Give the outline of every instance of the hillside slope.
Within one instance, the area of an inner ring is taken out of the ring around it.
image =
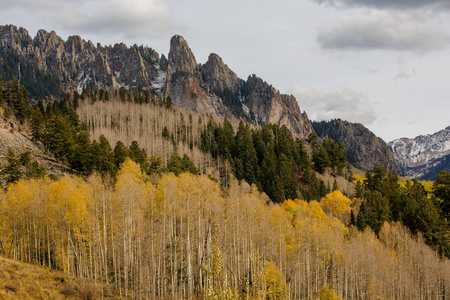
[[[30,152],[30,158],[37,161],[39,165],[44,167],[48,174],[52,174],[58,177],[62,176],[65,173],[70,173],[69,168],[65,165],[58,162],[49,154],[45,150],[43,146],[33,141],[28,129],[23,127],[12,121],[0,117],[0,169],[7,164],[7,158],[8,149],[12,149],[15,153],[16,157],[28,151]]]
[[[60,271],[51,271],[47,268],[17,261],[0,256],[0,299],[52,299],[56,300],[61,299],[120,299],[112,287],[92,282],[87,280],[75,279]]]
[[[99,176],[93,176],[86,180],[66,176],[56,181],[44,179],[21,181],[10,186],[7,192],[0,195],[1,232],[8,237],[0,249],[16,249],[10,255],[25,261],[37,261],[78,277],[95,279],[98,283],[108,282],[137,299],[316,299],[323,286],[327,285],[341,297],[349,299],[426,299],[447,298],[450,293],[450,261],[426,246],[422,237],[413,237],[408,229],[397,223],[381,223],[378,236],[369,229],[360,232],[351,225],[352,201],[339,192],[330,193],[319,201],[288,200],[279,205],[270,203],[266,195],[246,183],[233,182],[225,194],[217,183],[204,176],[166,174],[151,183],[138,165],[127,159],[114,182],[103,182]],[[0,264],[7,269],[0,276],[8,276],[3,285],[0,277],[0,289],[18,292],[27,289],[24,285],[29,279],[13,270],[22,268]],[[45,211],[46,204],[52,205],[53,210]],[[279,297],[270,297],[275,288]],[[35,219],[35,230],[28,230]]]

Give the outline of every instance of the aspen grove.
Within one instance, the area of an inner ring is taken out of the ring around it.
[[[360,233],[354,226],[348,226],[350,217],[350,200],[337,191],[319,201],[286,200],[283,204],[274,204],[253,185],[233,181],[227,191],[221,190],[219,185],[205,176],[198,176],[187,173],[176,176],[170,173],[152,181],[142,173],[139,165],[128,159],[122,166],[114,182],[106,180],[95,174],[86,179],[66,176],[52,182],[49,178],[22,180],[9,185],[7,191],[0,194],[0,252],[4,256],[61,270],[75,277],[92,279],[96,282],[112,284],[125,299],[310,299],[332,294],[338,299],[448,299],[450,295],[450,262],[428,247],[419,235],[415,238],[399,223],[384,224],[377,237],[369,228]]]

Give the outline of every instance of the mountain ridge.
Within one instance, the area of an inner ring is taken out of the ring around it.
[[[417,178],[427,180],[434,180],[437,173],[441,170],[450,171],[450,126],[446,127],[446,128],[432,134],[422,135],[412,138],[402,138],[391,141],[388,144],[406,177]]]
[[[280,126],[284,125],[298,137],[304,138],[314,131],[306,113],[302,113],[296,99],[292,96],[284,95],[261,79],[252,74],[245,82],[227,67],[217,54],[212,54],[204,65],[199,64],[188,44],[180,35],[172,36],[168,58],[149,47],[135,45],[128,47],[123,43],[107,46],[95,45],[90,41],[85,41],[79,36],[71,36],[65,41],[53,31],[39,30],[33,39],[25,29],[10,25],[0,26],[0,47],[4,54],[0,62],[9,67],[9,72],[3,72],[6,76],[24,77],[24,85],[37,85],[33,78],[27,82],[22,68],[29,68],[31,73],[43,72],[41,76],[52,77],[54,83],[47,92],[36,93],[42,98],[59,95],[63,92],[81,91],[86,88],[135,88],[139,90],[147,90],[155,94],[171,98],[174,104],[187,109],[194,109],[203,113],[216,114],[222,117],[242,119],[254,124],[274,123]],[[11,62],[4,58],[12,57]],[[59,88],[58,93],[54,92]]]
[[[340,142],[344,144],[349,163],[359,169],[366,170],[371,170],[377,164],[384,166],[390,172],[400,175],[403,174],[386,142],[377,136],[363,125],[359,123],[353,123],[339,119],[335,119],[329,121],[313,122],[313,127],[320,138],[330,137],[336,142]]]

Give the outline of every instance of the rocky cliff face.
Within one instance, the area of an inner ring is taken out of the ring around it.
[[[286,126],[289,129],[296,135],[305,137],[314,131],[306,113],[301,113],[300,109],[294,96],[290,95],[283,95],[273,87],[254,75],[251,75],[244,86],[244,97],[243,104],[250,110],[259,124],[272,123]]]
[[[15,55],[21,63],[34,65],[40,70],[48,73],[57,77],[64,90],[68,92],[75,90],[81,91],[85,88],[99,88],[106,87],[117,88],[122,86],[129,87],[139,87],[144,86],[150,89],[154,88],[159,77],[160,61],[159,54],[150,48],[134,46],[129,48],[123,44],[117,44],[113,46],[103,47],[99,44],[95,47],[91,41],[86,42],[78,36],[70,36],[67,41],[62,40],[54,31],[49,33],[44,30],[39,30],[34,40],[23,27],[18,29],[14,26],[0,26],[0,44],[5,54]],[[7,63],[3,55],[2,60],[3,64]]]
[[[168,58],[167,78],[165,92],[166,96],[170,96],[174,104],[187,109],[194,109],[203,113],[212,114],[233,118],[232,114],[223,103],[222,99],[207,90],[204,83],[201,78],[200,66],[197,62],[193,53],[189,47],[188,43],[180,35],[176,35],[171,39],[170,46],[170,50]]]
[[[383,165],[390,172],[401,175],[401,170],[396,161],[392,153],[385,142],[380,138],[376,137],[373,133],[361,124],[357,123],[352,123],[338,119],[327,122],[313,122],[313,127],[320,138],[329,137],[337,142],[341,142],[344,144],[347,154],[347,158],[350,163],[357,168],[364,170],[371,170],[375,164]]]
[[[168,59],[150,48],[136,45],[129,47],[123,44],[108,46],[95,45],[90,41],[86,41],[77,36],[71,36],[65,41],[52,32],[40,30],[33,39],[25,29],[9,25],[0,27],[0,66],[4,66],[4,79],[18,78],[25,71],[17,66],[26,66],[31,69],[31,73],[54,78],[59,89],[65,92],[80,91],[86,88],[117,88],[121,87],[143,89],[162,96],[170,96],[175,105],[205,113],[241,119],[257,124],[270,123],[287,126],[297,137],[307,137],[313,130],[306,114],[301,112],[297,102],[293,96],[282,95],[274,88],[255,76],[250,76],[247,81],[240,79],[224,63],[218,55],[212,54],[204,65],[198,64],[187,42],[180,36],[176,35],[171,39]],[[54,96],[54,85],[43,92],[34,95]],[[38,84],[31,79],[24,78],[23,84],[28,88]]]
[[[450,126],[443,130],[429,135],[422,135],[412,139],[404,138],[399,139],[389,142],[389,146],[403,171],[406,177],[417,178],[427,180],[435,180],[435,177],[440,170],[450,171]]]

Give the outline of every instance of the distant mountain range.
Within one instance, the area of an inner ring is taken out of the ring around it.
[[[433,134],[419,136],[412,139],[406,138],[397,139],[388,143],[388,144],[400,166],[405,177],[417,178],[425,180],[435,180],[436,175],[442,170],[450,171],[450,126]]]

